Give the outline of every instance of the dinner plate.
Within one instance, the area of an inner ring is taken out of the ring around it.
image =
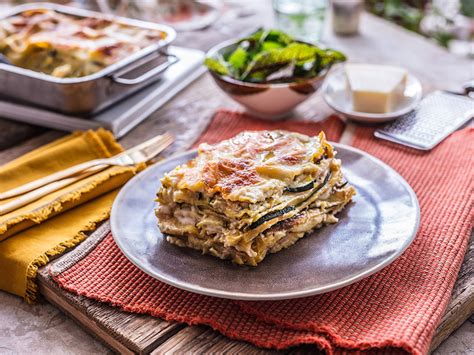
[[[290,247],[277,253],[268,255],[257,267],[235,265],[230,262],[189,249],[176,246],[166,242],[158,227],[154,213],[156,193],[160,187],[160,179],[166,172],[196,156],[195,150],[168,159],[150,167],[129,181],[121,190],[114,202],[111,215],[111,226],[114,239],[127,258],[143,271],[155,278],[169,284],[192,292],[219,297],[244,300],[267,300],[286,299],[323,293],[343,287],[370,275],[391,263],[409,246],[418,229],[420,214],[416,195],[404,179],[391,168],[379,160],[359,150],[340,144],[334,145],[343,164],[343,171],[347,180],[357,189],[357,194],[349,205],[338,216],[340,220],[337,224],[329,225],[312,232]]]
[[[352,99],[346,89],[346,80],[344,70],[340,68],[329,74],[322,86],[323,98],[328,105],[337,112],[350,119],[356,121],[370,123],[378,123],[391,121],[413,110],[419,103],[422,97],[422,87],[420,82],[413,74],[408,74],[406,87],[402,98],[396,106],[394,111],[386,113],[367,113],[354,111],[352,107]]]

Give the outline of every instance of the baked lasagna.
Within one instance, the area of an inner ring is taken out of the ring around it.
[[[58,77],[81,77],[95,73],[116,62],[166,37],[166,33],[158,30],[126,25],[117,21],[97,17],[76,17],[49,9],[35,9],[24,11],[17,15],[0,20],[0,52],[14,65]]]
[[[248,131],[214,145],[200,144],[197,157],[167,173],[161,180],[162,185],[157,194],[158,205],[155,211],[160,229],[166,237],[167,241],[178,246],[196,249],[223,259],[229,259],[237,264],[256,265],[263,260],[268,253],[274,253],[292,245],[307,233],[326,224],[338,222],[336,214],[349,204],[356,190],[345,180],[341,171],[341,161],[335,158],[336,153],[322,133],[315,137],[284,131]]]

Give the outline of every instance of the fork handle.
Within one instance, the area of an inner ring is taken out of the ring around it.
[[[16,188],[0,193],[0,200],[6,199],[12,197],[18,196],[37,189],[41,187],[56,181],[75,175],[95,166],[104,165],[103,170],[110,164],[110,159],[97,159],[82,163],[60,171],[49,175],[39,179],[20,186]]]
[[[0,206],[0,216],[1,216],[7,213],[18,209],[49,194],[54,192],[64,187],[72,184],[83,179],[92,175],[104,169],[98,165],[87,170],[82,174],[70,177],[53,182],[34,190],[24,194],[13,200]]]

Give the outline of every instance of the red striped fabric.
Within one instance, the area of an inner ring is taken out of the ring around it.
[[[198,295],[166,285],[146,275],[130,263],[121,253],[110,235],[82,260],[55,278],[58,284],[69,291],[112,304],[130,312],[145,313],[166,319],[193,324],[206,324],[232,338],[248,341],[258,346],[280,349],[303,343],[314,343],[329,353],[381,349],[396,352],[402,351],[417,354],[427,353],[431,339],[447,304],[468,243],[473,223],[473,192],[474,186],[472,172],[473,160],[472,129],[465,129],[454,134],[429,153],[423,153],[373,139],[373,128],[357,127],[353,145],[370,153],[392,166],[411,184],[419,199],[421,210],[421,226],[414,242],[400,258],[381,271],[353,285],[322,295],[292,300],[269,302],[240,302]],[[271,122],[256,121],[242,114],[220,111],[200,140],[213,142],[230,137],[245,129],[271,129],[282,128],[313,134],[324,128],[331,140],[339,140],[344,125],[334,116],[321,124],[292,122]]]

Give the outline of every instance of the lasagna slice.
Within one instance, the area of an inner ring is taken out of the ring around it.
[[[24,11],[16,15],[0,20],[0,52],[5,56],[16,66],[51,75],[57,77],[80,77],[93,74],[166,37],[166,33],[157,30],[127,25],[111,19],[90,17],[77,17],[58,12],[50,9],[35,9]]]
[[[157,195],[158,206],[156,211],[159,227],[169,242],[184,247],[196,249],[223,259],[229,259],[238,264],[256,265],[263,260],[268,253],[274,253],[292,245],[307,233],[326,224],[338,222],[336,214],[343,209],[355,193],[355,189],[345,181],[341,171],[341,161],[335,158],[335,152],[322,131],[317,138],[284,131],[248,131],[215,145],[200,144],[197,157],[167,173],[161,180],[162,185]]]

